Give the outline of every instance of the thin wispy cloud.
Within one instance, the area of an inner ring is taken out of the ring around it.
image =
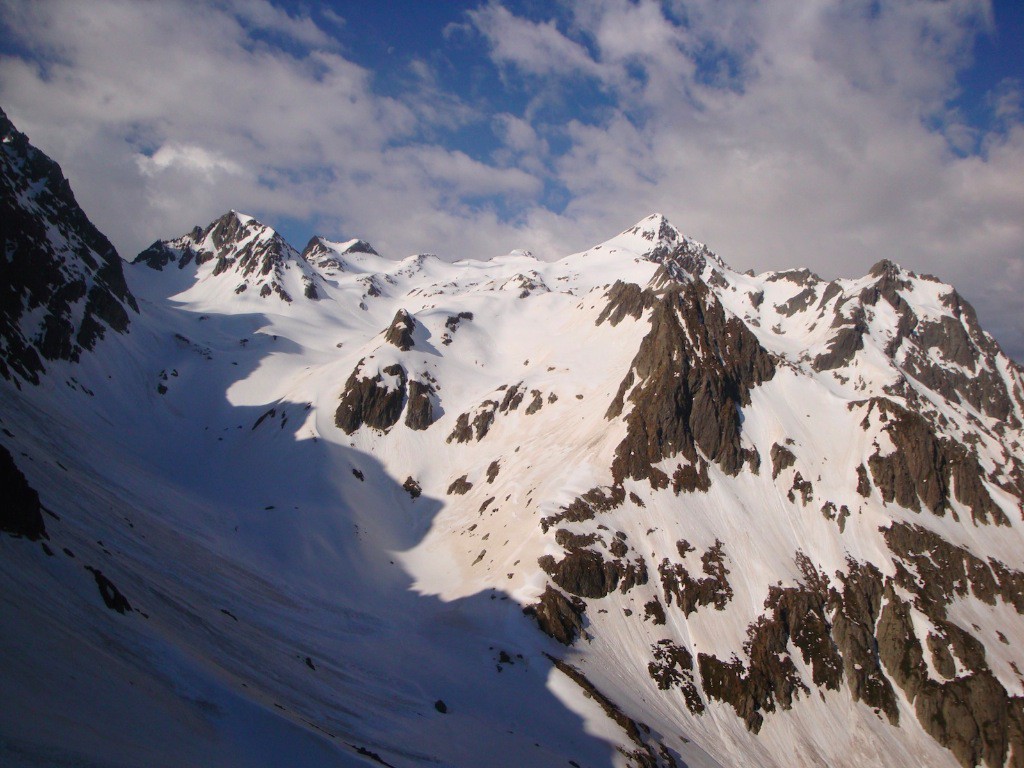
[[[998,38],[1000,17],[985,0],[802,3],[694,0],[568,0],[543,11],[528,3],[473,2],[402,38],[403,15],[423,21],[423,8],[396,9],[392,31],[365,21],[361,4],[339,5],[331,15],[292,3],[245,0],[218,3],[6,0],[2,22],[11,44],[0,58],[0,103],[33,140],[60,161],[88,212],[128,258],[155,237],[173,236],[232,207],[254,212],[273,224],[338,236],[364,236],[395,257],[428,250],[450,258],[490,256],[523,246],[548,259],[584,248],[657,209],[739,268],[769,269],[806,264],[825,276],[860,274],[882,256],[956,283],[1011,353],[1024,358],[1024,125],[1020,108],[1022,74],[1005,78],[966,105],[961,83],[978,42]]]

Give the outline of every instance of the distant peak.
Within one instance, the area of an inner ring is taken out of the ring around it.
[[[364,253],[372,255],[379,256],[379,253],[368,242],[361,239],[356,239],[346,243],[342,253]]]
[[[260,223],[255,218],[255,217],[241,212],[234,209],[232,209],[222,218],[232,217],[244,224],[247,224],[253,222]]]
[[[624,235],[630,234],[639,236],[653,244],[672,247],[684,241],[684,236],[662,213],[653,213],[622,233]]]
[[[903,272],[902,268],[896,263],[888,259],[881,259],[872,266],[869,272],[870,276],[875,277],[896,276]]]

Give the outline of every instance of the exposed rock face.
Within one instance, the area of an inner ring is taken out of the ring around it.
[[[359,362],[347,381],[335,417],[335,424],[347,434],[351,434],[364,425],[383,431],[395,425],[399,419],[406,400],[407,390],[407,376],[404,368],[398,364],[387,366],[371,377],[361,374],[368,361],[364,359]]]
[[[831,370],[847,366],[851,363],[857,352],[864,348],[864,338],[868,331],[863,312],[860,308],[855,308],[846,323],[841,315],[837,315],[834,326],[839,328],[827,352],[818,355],[813,362],[813,367],[819,371]]]
[[[454,340],[452,335],[456,332],[462,320],[472,321],[474,316],[472,312],[463,311],[456,315],[452,315],[447,318],[445,324],[447,330],[443,335],[441,344],[446,346],[451,344]]]
[[[125,334],[129,327],[131,314],[139,310],[126,284],[120,257],[106,237],[99,232],[80,208],[58,165],[31,145],[25,135],[19,132],[0,110],[0,242],[0,376],[37,383],[47,360],[78,361],[83,351],[92,350],[108,331]]]
[[[842,584],[842,590],[833,594],[833,637],[843,660],[843,668],[852,697],[884,713],[892,724],[897,724],[899,719],[895,691],[883,671],[878,654],[875,630],[880,612],[883,589],[882,575],[875,566],[848,560],[848,573],[837,575]]]
[[[286,275],[291,272],[296,274],[304,296],[312,301],[322,298],[317,286],[323,279],[277,232],[248,216],[232,210],[203,228],[198,227],[176,239],[156,242],[137,256],[135,262],[160,271],[175,262],[180,270],[191,264],[197,266],[213,261],[212,277],[224,276],[224,280],[238,280],[233,292],[241,294],[251,290],[262,298],[275,297],[289,304],[294,299],[285,287]]]
[[[35,541],[47,537],[38,494],[29,484],[15,463],[13,458],[5,447],[0,446],[0,486],[4,500],[0,507],[0,531]]]
[[[549,528],[562,522],[581,522],[594,519],[599,513],[609,511],[621,505],[625,499],[625,492],[621,486],[616,486],[611,488],[601,487],[595,487],[578,497],[567,506],[563,508],[556,514],[541,520],[541,528],[546,533]]]
[[[964,766],[973,766],[983,762],[991,766],[1003,766],[1009,754],[1024,756],[1024,731],[1020,727],[1023,699],[1011,697],[995,678],[987,664],[984,646],[969,632],[946,619],[946,608],[953,600],[970,595],[992,606],[1000,599],[1020,612],[1024,610],[1024,575],[994,560],[985,561],[920,527],[896,522],[884,532],[898,570],[893,584],[887,584],[877,631],[879,656],[894,681],[913,702],[918,719],[930,735],[953,752]],[[896,585],[913,595],[913,608],[923,613],[936,628],[925,637],[937,671],[945,680],[931,679],[925,660],[925,651],[910,615],[911,606],[895,592]],[[954,655],[967,672],[955,677]]]
[[[524,398],[526,392],[522,382],[520,382],[507,388],[504,396],[498,408],[499,412],[504,413],[517,410]]]
[[[645,311],[651,307],[656,301],[654,293],[649,290],[644,290],[638,285],[617,280],[605,295],[609,302],[602,311],[596,321],[596,326],[608,321],[613,327],[618,325],[627,316],[636,319],[640,319]]]
[[[707,492],[711,486],[707,463],[702,457],[698,455],[696,464],[678,465],[672,477],[672,485],[673,491],[677,495],[683,492]]]
[[[532,415],[540,411],[543,406],[544,402],[543,396],[540,390],[533,389],[531,393],[532,400],[525,410],[525,415]]]
[[[921,527],[904,523],[894,523],[882,532],[897,564],[896,584],[915,595],[915,607],[939,622],[945,619],[945,607],[954,599],[971,595],[989,605],[995,605],[997,597],[1024,615],[1024,573],[1014,570],[994,559],[983,560],[964,548],[951,544],[935,533]]]
[[[895,681],[913,702],[918,719],[925,730],[940,743],[949,748],[965,768],[983,763],[989,766],[1003,766],[1011,750],[1016,764],[1024,746],[1020,729],[1023,699],[1010,697],[985,664],[983,651],[975,655],[972,673],[947,682],[938,682],[929,678],[922,646],[915,634],[909,606],[891,588],[886,591],[887,600],[880,617],[878,629],[879,654]]]
[[[813,486],[810,482],[803,478],[800,472],[794,473],[792,486],[786,494],[791,503],[796,503],[798,496],[804,506],[811,502],[814,493]]]
[[[702,243],[679,237],[676,230],[677,237],[673,238],[663,239],[661,244],[646,255],[649,260],[659,262],[660,266],[651,281],[651,286],[656,289],[663,288],[673,283],[687,283],[694,280],[704,280],[710,285],[720,288],[727,286],[728,282],[718,268],[724,267],[722,260]]]
[[[775,307],[777,312],[785,317],[791,317],[806,310],[814,303],[817,298],[817,293],[814,286],[809,286],[784,303]]]
[[[379,255],[368,242],[361,240],[353,241],[343,248],[329,243],[323,237],[315,236],[309,240],[300,257],[308,263],[329,274],[333,272],[346,272],[346,266],[341,257],[347,254],[362,254]]]
[[[832,641],[827,609],[828,583],[824,576],[817,573],[806,559],[797,558],[805,575],[805,583],[791,588],[771,587],[764,605],[768,612],[748,627],[748,641],[743,647],[750,661],[745,665],[736,657],[727,663],[707,654],[699,654],[698,661],[705,692],[708,696],[731,704],[750,730],[758,732],[763,722],[763,713],[792,707],[795,698],[810,691],[801,678],[787,648],[789,641],[800,650],[804,663],[811,667],[814,685],[837,690],[842,680],[842,661]]]
[[[648,577],[644,559],[633,561],[618,558],[606,561],[600,553],[587,547],[589,543],[563,538],[568,550],[564,558],[558,561],[548,554],[538,560],[539,566],[566,592],[581,597],[595,599],[606,596],[618,587],[623,594],[635,586],[647,583]]]
[[[485,437],[494,421],[499,405],[497,400],[487,400],[476,408],[473,412],[460,414],[457,420],[456,425],[446,442],[464,443],[474,441],[479,441]]]
[[[937,741],[950,749],[964,765],[1004,766],[1008,755],[1024,754],[1024,730],[1018,725],[1024,700],[1010,696],[989,670],[983,645],[968,632],[946,619],[945,608],[952,599],[970,594],[987,603],[1021,601],[1024,576],[994,563],[988,564],[923,529],[897,523],[885,534],[896,557],[897,578],[885,579],[874,565],[849,560],[847,572],[836,574],[842,588],[837,589],[800,554],[796,560],[805,578],[794,588],[770,587],[764,615],[750,625],[744,650],[747,662],[735,657],[727,661],[700,653],[697,662],[705,695],[731,704],[753,732],[759,731],[766,713],[791,707],[795,699],[810,692],[808,682],[820,689],[838,689],[845,678],[854,699],[862,701],[886,716],[894,726],[900,721],[894,684],[908,696],[923,727]],[[910,616],[911,604],[901,599],[894,588],[898,586],[914,595],[913,607],[925,614],[936,629],[925,636],[941,680],[931,679],[925,660],[925,649]],[[671,685],[677,670],[685,670],[686,656],[657,651],[648,671],[657,680]],[[810,681],[802,679],[787,650],[791,642],[812,672]],[[968,672],[957,677],[955,658]],[[681,542],[680,553],[692,550]]]
[[[772,463],[772,475],[773,479],[777,479],[782,470],[794,465],[797,457],[785,446],[775,443],[771,449],[770,456]]]
[[[502,286],[502,290],[507,290],[518,291],[518,299],[525,299],[536,293],[546,293],[550,292],[550,288],[545,284],[541,275],[535,271],[531,271],[525,274],[518,274],[506,281]]]
[[[712,605],[719,610],[723,610],[734,594],[727,578],[729,571],[725,566],[724,546],[721,541],[717,542],[702,555],[702,567],[705,577],[700,579],[693,578],[682,564],[670,562],[668,558],[664,558],[658,569],[667,606],[671,606],[674,602],[688,616],[702,606]],[[688,551],[692,551],[686,541],[680,541],[677,545],[681,557],[685,557]]]
[[[876,452],[868,463],[875,483],[886,502],[894,502],[915,511],[920,509],[919,499],[932,513],[942,516],[949,507],[952,496],[971,509],[973,520],[977,523],[993,522],[998,525],[1009,525],[1009,520],[993,500],[983,481],[985,476],[976,458],[963,446],[946,438],[940,438],[925,418],[883,398],[876,398],[868,402],[868,419],[875,408],[896,449],[885,457]]]
[[[407,351],[413,348],[414,344],[413,332],[416,325],[414,318],[404,309],[399,309],[385,334],[385,341],[391,344],[402,351]]]
[[[671,640],[663,639],[651,646],[652,660],[648,665],[648,672],[662,690],[668,690],[673,687],[677,688],[682,692],[689,710],[700,715],[705,708],[694,680],[692,655],[684,648],[675,644]]]
[[[857,483],[856,490],[858,494],[865,498],[871,497],[871,486],[866,467],[862,464],[861,464],[856,467],[857,477]]]
[[[132,612],[132,607],[127,599],[110,579],[104,575],[101,571],[90,566],[85,566],[87,570],[91,572],[102,597],[103,601],[107,608],[123,615]]]
[[[418,481],[410,476],[404,481],[402,488],[408,493],[412,499],[418,498],[422,493],[422,488]]]
[[[432,383],[417,380],[413,380],[408,383],[408,402],[405,423],[412,430],[425,430],[438,419],[435,409],[435,402],[437,398],[437,393]]]
[[[819,371],[838,369],[850,364],[870,333],[867,316],[885,304],[884,314],[896,314],[895,330],[883,350],[899,371],[949,401],[968,405],[990,417],[1020,427],[1019,413],[1024,403],[1024,394],[1000,373],[1003,365],[1009,368],[1011,378],[1019,382],[1022,374],[1020,367],[1003,356],[997,343],[981,329],[974,310],[957,292],[930,276],[918,275],[883,259],[872,267],[869,275],[876,279],[856,296],[845,296],[835,303],[832,327],[837,330],[827,350],[813,359],[813,367]],[[948,313],[937,317],[919,316],[905,298],[914,290],[914,282],[936,284],[947,291],[939,296]],[[821,308],[842,289],[832,282],[818,304]]]
[[[703,282],[696,281],[670,288],[654,305],[649,334],[645,337],[627,375],[606,414],[609,419],[620,416],[627,401],[633,406],[626,418],[628,436],[617,449],[611,472],[617,484],[626,478],[648,479],[654,488],[667,487],[669,478],[651,465],[679,454],[695,463],[698,448],[706,458],[718,464],[728,474],[737,475],[747,457],[740,443],[740,407],[749,403],[750,389],[774,376],[774,362],[739,318],[728,318],[719,300]]]
[[[583,633],[585,604],[577,598],[568,598],[549,584],[537,604],[526,608],[524,612],[534,616],[541,630],[565,646],[570,645]]]
[[[172,248],[168,242],[158,240],[137,255],[133,262],[143,264],[157,271],[161,271],[170,264],[176,264],[179,269],[183,269],[191,263],[200,264],[214,257],[211,253],[197,253],[193,246],[193,242],[201,239],[203,231],[201,227],[196,227],[186,236],[190,240],[183,243],[180,249]]]
[[[884,259],[872,268],[871,275],[877,278],[875,285],[866,289],[860,300],[867,305],[874,305],[883,300],[893,308],[899,317],[897,332],[887,351],[892,356],[903,346],[905,352],[901,366],[904,372],[950,401],[967,403],[990,417],[1019,424],[1013,410],[1015,402],[1021,404],[1020,393],[1015,393],[1002,379],[998,373],[997,359],[1001,354],[997,343],[982,330],[973,307],[952,289],[940,298],[950,313],[935,320],[920,319],[898,291],[909,287],[909,278],[938,283],[938,279],[909,272]],[[1020,368],[1010,361],[1010,367],[1020,374]]]
[[[833,501],[826,501],[821,508],[821,512],[826,519],[836,521],[841,533],[845,530],[846,521],[850,516],[850,511],[847,505],[841,505],[838,509]]]
[[[450,484],[446,492],[450,495],[454,494],[459,495],[463,495],[472,489],[473,485],[468,479],[467,475],[462,475]]]

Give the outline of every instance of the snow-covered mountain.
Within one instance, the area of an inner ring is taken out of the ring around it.
[[[0,751],[6,764],[175,765],[813,766],[1024,765],[1024,373],[980,327],[971,307],[948,285],[882,260],[863,278],[826,281],[806,270],[741,274],[657,214],[585,252],[546,262],[520,251],[482,261],[447,262],[429,254],[389,260],[363,241],[312,239],[301,254],[255,218],[232,212],[179,238],[154,243],[119,275],[120,263],[77,248],[85,220],[67,189],[61,207],[28,205],[23,189],[45,199],[60,171],[41,182],[18,157],[42,157],[8,126],[2,203],[34,222],[35,239],[3,230],[5,247],[50,276],[53,254],[61,254],[66,282],[105,285],[131,324],[98,315],[113,331],[45,365],[25,366],[20,349],[41,345],[30,268],[12,272],[6,290],[28,309],[4,315],[0,471],[10,505],[0,521],[0,618],[5,707],[0,713]]]
[[[91,350],[109,329],[118,332],[126,331],[137,308],[124,280],[121,260],[107,238],[99,232],[80,209],[57,164],[29,144],[27,137],[19,132],[0,109],[0,253],[0,375],[38,383],[38,375],[47,369],[44,361],[77,360],[84,350]]]

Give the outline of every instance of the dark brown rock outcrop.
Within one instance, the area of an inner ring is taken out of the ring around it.
[[[463,495],[473,488],[473,484],[467,480],[467,475],[462,475],[450,484],[446,492],[450,495],[454,494],[459,495]]]
[[[594,519],[598,514],[610,511],[621,505],[625,499],[625,491],[621,486],[607,487],[600,486],[591,489],[577,498],[557,513],[542,519],[540,524],[543,532],[547,532],[549,528],[562,522],[582,522]]]
[[[922,646],[914,632],[909,605],[889,588],[877,629],[879,654],[887,669],[912,702],[919,721],[926,732],[951,751],[965,768],[983,763],[994,768],[1005,765],[1008,756],[1012,753],[1016,764],[1024,749],[1024,732],[1021,728],[1024,699],[1010,697],[985,664],[983,651],[973,657],[975,666],[968,674],[946,682],[935,681],[929,677]]]
[[[16,536],[35,541],[47,537],[38,493],[28,483],[25,477],[16,465],[10,452],[4,447],[0,445],[0,494],[3,498],[0,508],[0,531]]]
[[[346,383],[339,406],[335,414],[335,424],[347,434],[351,434],[364,425],[383,431],[389,429],[398,422],[407,397],[407,376],[404,368],[396,363],[384,368],[372,377],[363,376],[362,372],[368,361],[364,359],[359,362]],[[396,379],[394,385],[385,381],[385,375]]]
[[[584,623],[585,603],[577,598],[568,598],[549,584],[537,604],[524,608],[524,613],[534,616],[541,630],[551,637],[564,645],[570,645],[583,633]]]
[[[605,295],[608,302],[596,320],[595,324],[600,325],[607,321],[614,327],[618,325],[626,317],[640,319],[645,311],[651,307],[656,301],[653,291],[645,290],[635,283],[626,283],[618,279]]]
[[[878,654],[875,630],[880,613],[883,590],[883,579],[879,570],[871,564],[848,560],[849,572],[836,574],[843,588],[832,594],[833,612],[833,637],[843,661],[843,668],[852,697],[884,713],[893,725],[898,724],[898,708],[894,689],[883,671]]]
[[[626,418],[627,436],[617,449],[612,469],[616,484],[626,478],[648,479],[654,487],[667,487],[669,478],[651,465],[679,454],[695,463],[698,450],[729,474],[737,475],[747,457],[740,444],[740,407],[749,404],[749,390],[774,376],[773,360],[739,318],[728,317],[715,294],[701,281],[672,286],[654,303],[650,329],[605,416],[610,419],[620,416],[628,402],[633,406]]]
[[[730,704],[752,732],[759,732],[765,714],[778,708],[789,709],[799,695],[809,693],[809,687],[802,681],[788,650],[789,641],[798,648],[805,663],[811,667],[814,685],[836,690],[842,682],[842,660],[832,640],[827,605],[829,593],[827,580],[799,555],[797,562],[804,574],[804,582],[794,587],[786,588],[771,586],[765,603],[766,613],[748,627],[748,640],[743,646],[749,661],[745,664],[734,656],[728,663],[703,652],[697,656],[705,695]]]
[[[520,382],[507,388],[504,396],[499,406],[499,412],[504,413],[517,410],[524,398],[526,391],[522,382]]]
[[[681,691],[689,711],[699,714],[703,712],[705,707],[694,679],[692,655],[684,648],[664,638],[651,646],[652,661],[648,663],[648,673],[662,691],[675,687]]]
[[[494,421],[499,404],[497,400],[487,400],[476,408],[474,412],[460,414],[453,430],[445,441],[449,443],[453,442],[462,443],[470,442],[474,440],[478,441],[485,437]]]
[[[817,356],[812,363],[814,369],[820,371],[831,370],[843,367],[851,363],[857,352],[864,348],[864,336],[869,333],[863,311],[860,307],[855,307],[849,320],[837,314],[834,324],[839,329],[833,338],[827,351]]]
[[[678,465],[672,477],[672,487],[675,494],[697,492],[707,492],[711,486],[711,482],[708,471],[708,463],[698,454],[696,464]]]
[[[772,475],[773,479],[777,479],[782,470],[795,465],[796,457],[788,448],[776,442],[772,447],[770,452],[770,456],[772,463]]]
[[[704,578],[695,579],[681,563],[671,563],[668,558],[664,558],[658,569],[666,604],[670,606],[674,603],[688,616],[702,606],[712,605],[718,610],[723,610],[733,596],[733,590],[727,579],[729,571],[725,566],[724,544],[716,540],[715,544],[701,556]],[[685,554],[686,549],[681,541],[679,548],[681,556]]]
[[[408,383],[408,401],[406,412],[405,424],[412,430],[425,430],[439,418],[435,412],[436,391],[432,383],[428,381],[413,380]]]
[[[132,607],[127,599],[110,579],[104,575],[101,571],[90,566],[85,566],[86,570],[91,571],[102,599],[107,608],[123,615],[132,612]]]
[[[403,351],[407,351],[413,348],[414,344],[413,334],[416,324],[414,318],[404,309],[399,309],[396,313],[391,324],[385,333],[385,341]]]
[[[561,561],[548,554],[539,558],[538,563],[557,585],[567,592],[580,597],[595,599],[605,597],[617,588],[624,593],[635,586],[647,583],[649,577],[643,559],[632,561],[622,558],[605,560],[599,552],[585,547],[573,546],[571,541],[570,547]]]
[[[895,446],[893,453],[883,456],[876,452],[868,461],[874,483],[881,493],[884,500],[918,511],[922,502],[932,513],[942,516],[949,507],[952,497],[970,508],[975,523],[994,523],[998,525],[1009,525],[1008,519],[992,498],[984,484],[984,472],[976,459],[963,445],[939,436],[925,418],[885,398],[874,398],[868,402],[868,414],[865,418],[865,427],[874,411]]]
[[[409,476],[404,482],[402,487],[410,496],[414,500],[422,494],[422,488],[418,481],[416,481],[413,477]]]
[[[945,619],[945,607],[954,599],[971,595],[989,605],[995,605],[997,597],[1020,613],[1024,613],[1024,573],[1011,569],[994,559],[985,561],[963,548],[950,543],[937,534],[919,526],[896,522],[882,532],[887,544],[894,556],[894,562],[903,562],[907,567],[897,570],[896,583],[916,596],[915,607],[936,620]]]

